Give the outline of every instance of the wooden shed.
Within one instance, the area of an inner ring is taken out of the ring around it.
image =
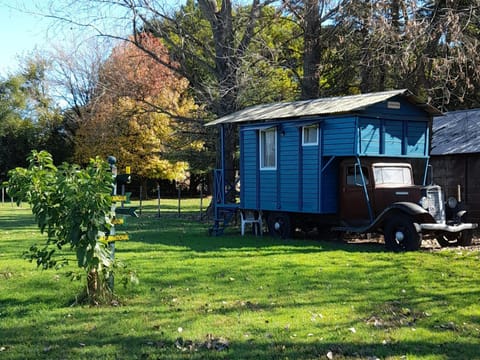
[[[467,205],[469,221],[480,222],[480,109],[449,112],[440,117],[435,117],[433,121],[433,131],[430,162],[433,167],[433,181],[444,188],[446,198],[452,196],[456,198],[459,196]]]

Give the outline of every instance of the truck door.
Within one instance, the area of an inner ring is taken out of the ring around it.
[[[342,184],[340,188],[340,216],[342,220],[351,225],[358,225],[370,222],[369,212],[364,191],[363,178],[370,197],[370,201],[372,201],[371,195],[372,193],[372,185],[370,179],[370,174],[368,168],[364,166],[361,167],[361,173],[359,164],[350,163],[346,163],[342,168],[341,180]]]

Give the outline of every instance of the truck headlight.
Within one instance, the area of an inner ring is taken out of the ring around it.
[[[426,198],[425,196],[421,198],[419,202],[420,206],[425,209],[428,210],[429,206],[429,202],[427,196]]]
[[[447,201],[447,205],[452,209],[456,208],[458,204],[458,203],[457,199],[453,197],[449,197]]]

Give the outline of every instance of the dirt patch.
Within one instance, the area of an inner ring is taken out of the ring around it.
[[[393,328],[397,328],[405,326],[414,326],[416,321],[429,315],[427,313],[416,311],[398,301],[391,301],[380,305],[377,310],[377,312],[371,315],[366,321],[366,323],[375,327],[388,329]]]
[[[459,249],[469,251],[480,251],[480,236],[476,235],[472,240],[472,245],[468,246],[461,246],[441,247],[438,242],[434,239],[422,239],[421,250],[430,251],[442,251],[450,249]],[[384,241],[383,236],[379,234],[366,234],[361,236],[355,235],[344,235],[344,241],[348,243],[355,244],[379,244],[383,245]]]

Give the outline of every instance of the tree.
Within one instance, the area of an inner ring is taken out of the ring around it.
[[[41,232],[46,234],[47,238],[43,246],[34,245],[30,249],[27,257],[43,269],[60,268],[68,262],[57,252],[68,246],[75,252],[78,266],[85,271],[87,282],[85,293],[88,303],[95,304],[112,299],[113,291],[108,284],[108,279],[112,276],[114,264],[108,248],[100,241],[110,226],[112,175],[108,164],[98,158],[91,160],[85,169],[65,163],[57,168],[53,163],[51,155],[45,151],[33,151],[28,158],[28,168],[17,168],[10,171],[7,190],[9,195],[14,197],[18,202],[25,201],[29,203]]]
[[[454,2],[441,0],[416,2],[400,0],[367,0],[352,2],[342,8],[336,19],[336,26],[343,28],[346,33],[350,34],[349,41],[340,43],[348,49],[355,66],[361,92],[379,91],[390,88],[409,88],[426,99],[433,105],[443,109],[473,106],[478,102],[476,95],[478,91],[480,68],[473,64],[478,63],[478,31],[479,15],[478,1],[462,1]]]
[[[123,43],[114,48],[111,54],[99,70],[98,81],[94,94],[88,105],[88,116],[82,121],[76,134],[76,158],[81,164],[94,155],[106,156],[113,154],[119,159],[119,167],[129,165],[136,174],[144,178],[179,180],[185,175],[188,165],[185,161],[177,161],[178,157],[176,153],[187,148],[201,151],[203,143],[188,136],[177,136],[188,129],[194,132],[199,126],[201,122],[193,120],[193,114],[199,110],[187,93],[188,82],[170,69],[176,66],[169,58],[168,53],[159,40],[148,34],[144,33],[138,41],[164,63],[169,63],[168,67],[163,65],[130,43]]]
[[[478,94],[480,90],[480,69],[478,65],[480,61],[479,43],[480,27],[480,3],[476,0],[449,1],[445,0],[426,1],[417,9],[416,14],[418,21],[424,24],[420,29],[418,49],[420,50],[417,62],[417,81],[416,86],[425,90],[435,105],[443,109],[453,109],[475,107],[479,106]]]
[[[321,92],[321,88],[330,85],[325,83],[325,79],[328,79],[335,62],[328,64],[327,58],[331,55],[330,50],[333,46],[337,28],[331,25],[335,17],[348,1],[340,0],[335,1],[329,0],[297,0],[293,1],[283,1],[284,6],[293,19],[301,28],[303,41],[302,46],[302,54],[301,58],[302,72],[300,77],[301,99],[309,99],[318,98]]]
[[[22,119],[21,114],[18,112],[25,107],[25,95],[20,88],[24,79],[20,76],[15,76],[0,83],[0,176],[4,178],[6,177],[8,170],[20,165],[24,165],[25,160],[22,156],[30,151],[33,145],[35,136],[35,130],[33,124],[27,119]]]
[[[0,82],[0,176],[5,178],[8,171],[18,166],[26,166],[25,159],[31,150],[40,148],[48,150],[58,155],[59,161],[66,159],[70,151],[65,144],[65,139],[61,130],[61,114],[50,95],[45,80],[45,74],[48,64],[40,58],[26,58],[22,68],[17,74],[11,75]]]
[[[46,77],[46,81],[50,84],[52,94],[58,102],[62,104],[62,126],[65,137],[73,149],[75,134],[81,123],[89,117],[90,108],[97,97],[96,92],[100,87],[98,86],[99,76],[99,71],[107,56],[111,51],[113,44],[110,39],[91,38],[86,40],[76,39],[72,39],[68,41],[68,45],[61,47],[55,44],[47,51],[43,51],[42,55],[50,64]]]
[[[240,70],[246,68],[242,62],[259,30],[257,26],[263,10],[275,1],[273,0],[252,0],[251,4],[235,8],[231,0],[224,0],[220,2],[213,0],[201,0],[196,4],[191,0],[177,13],[168,10],[163,1],[105,1],[88,1],[88,6],[96,8],[96,19],[107,19],[106,13],[117,14],[116,19],[120,19],[133,32],[133,36],[118,35],[108,30],[83,12],[86,2],[78,1],[72,4],[76,14],[56,12],[55,16],[70,24],[80,24],[97,30],[101,35],[123,40],[132,43],[161,64],[178,73],[189,81],[197,103],[204,105],[205,109],[216,116],[228,114],[243,107],[239,100],[239,85],[246,84]],[[172,66],[170,61],[166,62],[149,49],[144,47],[139,35],[145,31],[153,33],[163,41],[169,49],[175,60],[181,66]],[[234,125],[227,125],[225,129],[225,150],[227,167],[235,163],[236,133]],[[233,182],[234,168],[227,172],[227,181]],[[192,23],[188,18],[200,19],[199,26],[189,27]],[[195,67],[197,71],[186,71]],[[201,36],[208,35],[207,41]],[[191,29],[200,29],[192,32]]]
[[[446,1],[364,0],[358,1],[330,0],[300,0],[276,2],[271,0],[255,0],[235,6],[231,0],[188,0],[185,5],[172,10],[167,7],[167,2],[154,0],[130,1],[103,0],[99,1],[78,1],[73,4],[75,15],[57,12],[56,16],[71,25],[76,24],[96,30],[99,35],[130,42],[161,64],[172,69],[188,80],[197,103],[204,104],[211,117],[219,117],[260,101],[292,100],[285,93],[297,95],[300,86],[302,98],[360,92],[369,92],[392,88],[408,88],[440,107],[446,108],[449,101],[459,107],[478,103],[479,76],[478,57],[478,1]],[[229,124],[224,126],[224,163],[216,165],[227,168],[226,183],[233,183],[236,143],[236,127]],[[160,37],[178,66],[173,65],[142,45],[141,35],[145,30]],[[286,25],[290,20],[293,39],[302,41],[277,41],[274,46],[262,48],[268,29],[274,29],[276,24]],[[129,30],[128,35],[115,33],[97,20],[113,18],[108,14],[115,14]],[[82,11],[86,5],[95,7],[95,19]],[[271,96],[262,96],[270,91],[257,91],[252,89],[275,89]],[[285,54],[293,54],[291,63]],[[210,147],[214,141],[212,136],[208,141]],[[264,86],[276,83],[281,86]]]
[[[215,0],[199,0],[198,5],[203,19],[202,24],[208,25],[208,32],[210,37],[207,42],[203,41],[187,27],[183,27],[179,16],[171,17],[159,12],[160,7],[144,7],[155,17],[140,16],[140,19],[147,28],[151,29],[171,47],[179,62],[183,65],[183,59],[198,55],[196,51],[200,48],[202,56],[196,64],[204,69],[203,74],[209,74],[206,82],[193,82],[199,78],[194,77],[191,82],[196,88],[199,99],[204,99],[208,109],[217,116],[222,116],[233,112],[239,109],[239,72],[242,60],[245,56],[256,34],[256,26],[264,8],[273,2],[272,0],[253,0],[247,11],[235,11],[231,0],[223,0],[219,3]],[[224,164],[216,164],[226,170],[225,175],[227,184],[233,184],[235,173],[236,127],[230,123],[223,128]],[[189,2],[182,10],[195,9],[193,2]],[[189,79],[190,71],[182,74]],[[187,70],[185,66],[181,66],[179,70]],[[218,163],[221,157],[217,156]],[[187,12],[188,17],[192,14]]]

